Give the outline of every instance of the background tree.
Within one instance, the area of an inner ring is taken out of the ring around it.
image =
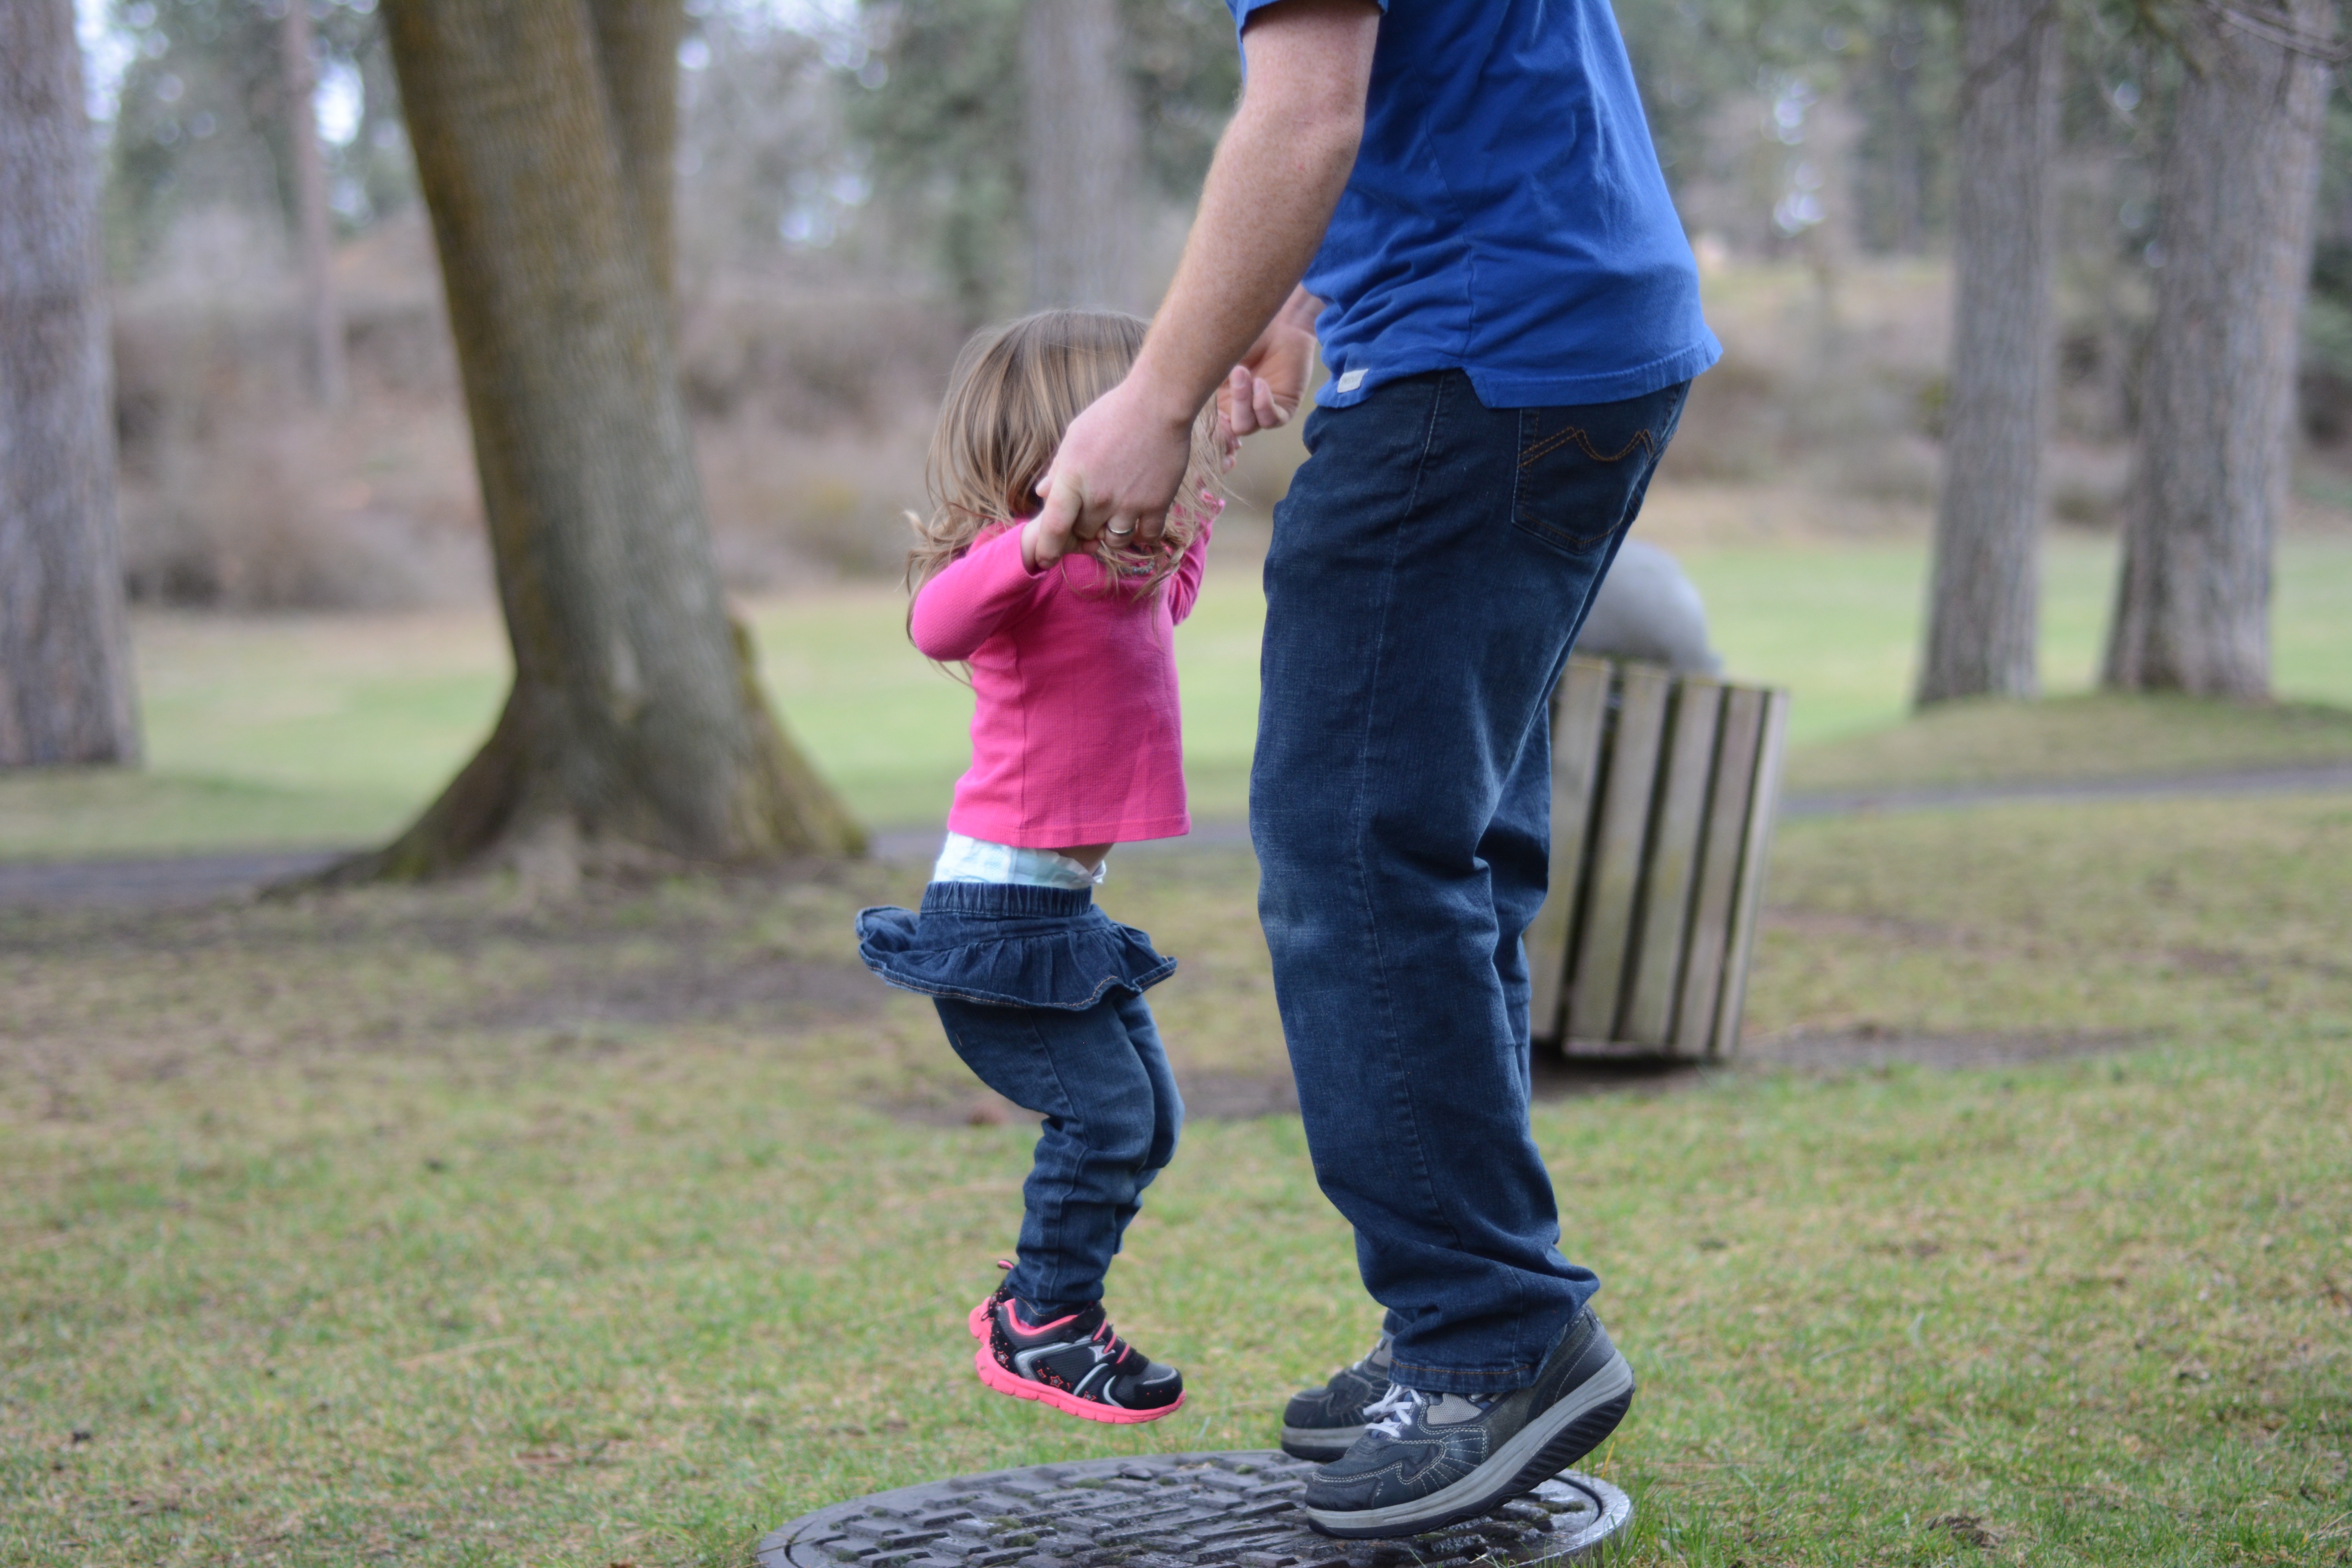
[[[856,849],[861,837],[846,812],[789,743],[756,684],[748,637],[726,614],[678,385],[666,280],[675,85],[650,79],[675,71],[681,0],[399,0],[385,15],[420,184],[434,223],[516,674],[493,735],[445,793],[397,842],[344,869],[345,877],[426,875],[497,854],[562,868],[649,850],[706,861]]]
[[[1980,694],[2028,698],[2036,692],[2041,450],[2045,433],[2053,353],[2049,323],[2053,233],[2050,182],[2057,141],[2063,32],[2057,0],[1965,0],[1958,121],[1954,339],[1925,651],[1916,698],[1921,704]]]
[[[2300,382],[2306,432],[2318,443],[2339,443],[2352,437],[2352,99],[2339,72],[2329,103],[2328,124],[2323,146],[2321,214],[2315,242],[2310,296],[2306,302]]]
[[[1129,168],[1121,231],[1105,237],[1136,258],[1135,236],[1153,216],[1148,195],[1188,211],[1217,136],[1238,92],[1239,70],[1230,13],[1216,0],[898,0],[864,7],[872,55],[844,69],[850,128],[864,153],[875,188],[911,241],[929,253],[965,322],[974,325],[1046,297],[1066,263],[1031,250],[1039,225],[1053,223],[1061,245],[1093,245],[1083,225],[1051,217],[1063,193],[1032,193],[1034,157],[1094,158],[1084,144],[1101,122],[1133,149],[1054,177],[1093,181],[1113,167]],[[1090,11],[1086,57],[1116,61],[1113,70],[1092,65],[1074,101],[1033,113],[1031,72],[1078,68],[1049,60],[1050,37],[1029,47],[1026,18],[1066,24],[1074,8]],[[1131,271],[1122,297],[1132,306],[1144,279]],[[1032,131],[1053,145],[1032,154]]]
[[[314,395],[328,407],[341,406],[347,394],[343,327],[332,279],[332,237],[325,174],[314,105],[318,83],[309,0],[289,0],[279,36],[285,79],[285,137],[293,175],[296,246],[303,285],[310,371]]]
[[[187,218],[225,210],[282,227],[292,260],[302,260],[302,177],[292,132],[307,96],[292,88],[285,44],[295,21],[285,0],[133,0],[112,6],[112,22],[132,51],[119,88],[105,197],[110,258],[118,279],[133,277],[164,258],[174,231]],[[375,0],[311,0],[299,20],[310,30],[312,80],[332,79],[355,96],[358,120],[347,142],[318,147],[330,233],[359,227],[400,210],[414,197],[414,185]]]
[[[0,6],[0,766],[136,762],[139,752],[117,543],[107,321],[95,221],[90,138],[72,0],[12,0]]]
[[[2124,552],[2102,679],[2108,687],[2252,699],[2268,695],[2270,574],[2275,530],[2288,484],[2300,314],[2312,266],[2314,216],[2336,19],[2331,0],[2200,0],[2182,11],[2176,31],[2186,70],[2166,140],[2158,235],[2162,262],[2128,484]]]
[[[1022,28],[1024,166],[1030,309],[1057,306],[1138,309],[1139,133],[1135,100],[1126,72],[1118,0],[1028,0]]]

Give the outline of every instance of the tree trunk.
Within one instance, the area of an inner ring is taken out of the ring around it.
[[[863,837],[844,808],[792,747],[757,687],[748,636],[729,622],[677,383],[667,300],[656,286],[653,233],[642,214],[668,207],[667,130],[653,124],[670,90],[612,77],[676,69],[674,46],[602,51],[604,37],[584,0],[394,0],[384,10],[422,190],[434,222],[516,673],[506,708],[486,746],[401,840],[345,869],[344,878],[425,876],[494,858],[565,868],[652,852],[707,862],[858,849]]]
[[[0,767],[138,762],[139,750],[116,528],[109,330],[95,221],[93,163],[72,0],[8,0],[0,5]]]
[[[2253,700],[2268,695],[2270,570],[2274,531],[2288,483],[2300,313],[2309,273],[2333,11],[2328,0],[2248,0],[2230,10],[2201,5],[2189,14],[2179,35],[2188,68],[2169,129],[2161,178],[2156,310],[2127,488],[2123,560],[2103,679],[2112,689],[2168,689]]]
[[[1125,69],[1117,0],[1028,0],[1023,28],[1024,160],[1031,307],[1137,307],[1136,192],[1140,176],[1139,113]]]
[[[685,22],[684,5],[657,0],[591,0],[591,8],[622,165],[634,211],[629,224],[644,243],[656,294],[667,304],[674,304],[676,256],[674,195],[677,115],[677,57]]]
[[[1919,705],[1971,696],[2032,697],[2036,689],[2041,447],[2052,372],[2049,314],[2053,237],[2050,174],[2056,142],[2063,35],[2057,0],[1965,0],[1958,160],[1955,332],[1927,639],[1916,699]]]
[[[333,286],[331,228],[315,104],[317,83],[308,0],[289,0],[281,26],[281,48],[287,96],[286,127],[295,177],[299,260],[304,289],[313,395],[328,408],[341,407],[346,396],[346,366],[342,322]]]

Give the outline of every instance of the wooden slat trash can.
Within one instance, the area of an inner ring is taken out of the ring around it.
[[[1527,936],[1535,1037],[1568,1054],[1720,1059],[1735,1053],[1777,802],[1789,693],[1675,674],[1660,666],[1574,658],[1554,693],[1551,892]]]

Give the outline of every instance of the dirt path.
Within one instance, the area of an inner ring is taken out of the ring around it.
[[[198,906],[223,898],[246,895],[267,884],[320,869],[348,852],[341,850],[307,850],[127,859],[0,864],[0,908],[76,908],[100,906],[163,910]]]
[[[2262,795],[2352,790],[2352,762],[2278,768],[2119,778],[2022,783],[1998,783],[1849,791],[1790,792],[1781,802],[1782,820],[1845,816],[1870,812],[1933,809],[1998,804],[2040,802],[2108,802],[2159,798]]]

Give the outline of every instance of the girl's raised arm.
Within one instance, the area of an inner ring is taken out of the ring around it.
[[[1034,606],[1049,581],[1049,569],[1034,572],[1024,563],[1019,527],[1007,527],[976,542],[918,590],[909,621],[909,634],[918,649],[932,659],[950,663],[969,658],[984,641]]]

